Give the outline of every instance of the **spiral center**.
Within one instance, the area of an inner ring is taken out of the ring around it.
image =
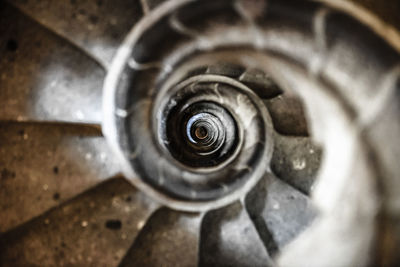
[[[214,167],[226,161],[237,147],[238,141],[238,131],[236,123],[230,112],[220,105],[216,103],[207,101],[202,101],[190,102],[194,97],[190,97],[188,102],[184,100],[178,102],[179,104],[168,113],[166,124],[166,134],[165,139],[168,140],[168,148],[170,152],[176,159],[185,164],[192,167]]]
[[[208,137],[208,132],[207,128],[203,126],[200,126],[195,129],[195,135],[198,139],[203,140]]]

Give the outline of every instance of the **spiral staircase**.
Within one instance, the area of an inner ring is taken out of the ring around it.
[[[398,165],[400,128],[398,117],[400,110],[400,43],[397,31],[361,8],[348,2],[276,0],[212,0],[62,1],[12,0],[0,2],[0,99],[3,107],[0,112],[0,266],[364,266],[371,265],[392,266],[400,261],[397,251],[400,246],[400,169]],[[394,25],[398,25],[400,6],[394,1],[385,4],[363,1],[365,5]]]

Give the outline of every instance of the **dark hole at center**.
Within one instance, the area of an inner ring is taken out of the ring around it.
[[[200,126],[195,129],[195,134],[197,138],[201,140],[205,139],[208,135],[208,131],[207,131],[206,127]]]

